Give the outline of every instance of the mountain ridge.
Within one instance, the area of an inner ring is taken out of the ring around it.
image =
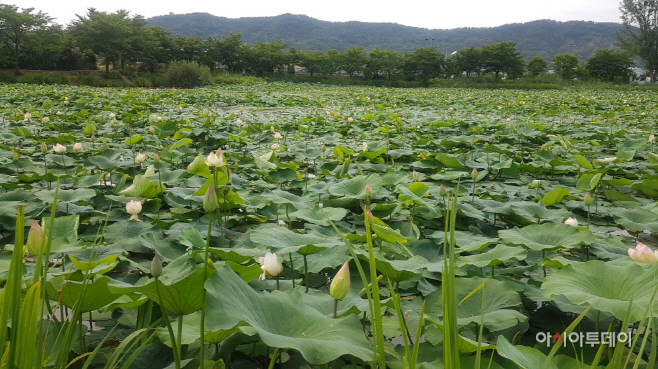
[[[276,41],[281,40],[289,46],[302,50],[340,50],[361,45],[368,51],[377,48],[392,50],[402,53],[412,52],[415,48],[432,46],[448,54],[463,48],[505,41],[515,41],[518,49],[527,60],[538,54],[548,60],[558,53],[571,53],[583,60],[593,55],[596,49],[615,47],[616,33],[623,26],[618,23],[609,22],[536,20],[524,23],[514,23],[493,27],[467,27],[448,29],[431,29],[408,26],[395,23],[378,23],[355,21],[337,22],[323,21],[301,14],[287,13],[271,17],[255,17],[229,18],[203,13],[160,15],[147,19],[148,24],[161,26],[175,35],[220,38],[231,33],[242,33],[242,39],[247,43]]]

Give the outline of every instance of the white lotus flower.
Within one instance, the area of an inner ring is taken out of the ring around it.
[[[147,156],[143,153],[140,153],[136,155],[135,160],[136,162],[141,163],[145,161],[146,157]]]
[[[66,151],[66,147],[58,143],[53,146],[53,151],[58,154],[64,154]]]
[[[276,276],[282,272],[283,268],[282,264],[279,261],[275,253],[266,252],[265,257],[259,257],[259,262],[264,273],[259,277],[262,281],[268,276]]]
[[[577,219],[573,217],[569,217],[569,218],[565,220],[564,224],[566,224],[574,227],[578,227],[578,221]]]
[[[74,144],[73,147],[74,152],[78,152],[82,151],[83,147],[82,148],[82,143],[80,142],[78,142]]]
[[[629,256],[636,262],[645,263],[658,263],[658,250],[652,251],[649,247],[644,244],[640,242],[636,246],[635,248],[629,248],[628,251]]]
[[[139,221],[138,215],[142,210],[142,205],[140,201],[132,200],[130,200],[126,205],[126,210],[131,216],[128,221]]]

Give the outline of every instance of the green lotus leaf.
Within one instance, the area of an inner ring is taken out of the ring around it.
[[[545,361],[546,361],[547,357],[544,353],[534,348],[520,345],[514,346],[501,334],[498,338],[496,345],[498,353],[502,356],[512,361],[520,367],[518,368],[527,369],[533,369],[542,368]],[[555,363],[549,361],[545,369],[558,369]]]
[[[69,308],[75,307],[79,312],[83,313],[97,310],[109,304],[123,294],[111,292],[108,286],[108,276],[102,276],[90,282],[87,281],[85,287],[82,282],[72,281],[64,281],[64,275],[50,279],[47,285],[48,296],[51,300],[60,301],[65,306]],[[57,292],[61,289],[61,294]]]
[[[381,179],[379,174],[372,174],[367,176],[361,175],[349,179],[345,179],[329,187],[329,192],[335,196],[345,197],[364,200],[366,199],[365,190],[365,186],[369,183],[373,190],[373,197],[377,197],[383,185],[382,179]]]
[[[464,256],[460,256],[456,261],[458,267],[466,265],[473,265],[477,267],[490,267],[498,265],[513,258],[519,260],[524,260],[528,252],[521,247],[513,247],[502,244],[499,244],[490,251],[483,253]]]
[[[283,254],[293,252],[298,252],[305,255],[309,255],[334,246],[344,244],[338,239],[325,237],[313,234],[302,234],[293,232],[284,227],[276,226],[271,227],[261,227],[251,233],[250,238],[256,244],[264,248],[271,247],[277,253]],[[311,248],[304,248],[310,245],[314,246]]]
[[[291,216],[305,220],[311,223],[325,226],[329,226],[330,224],[329,220],[334,221],[338,221],[344,218],[348,213],[348,209],[329,207],[325,207],[321,209],[319,206],[310,206],[308,207],[304,207],[290,214]]]
[[[499,237],[505,241],[513,244],[522,245],[532,250],[540,251],[543,250],[556,249],[561,247],[568,248],[578,247],[582,244],[588,245],[596,240],[589,230],[582,231],[575,227],[569,225],[561,224],[546,223],[544,224],[531,225],[523,228],[514,227],[514,229],[502,230],[499,231]]]
[[[616,223],[620,224],[626,228],[637,231],[641,231],[648,230],[652,232],[658,232],[658,214],[652,212],[648,210],[639,208],[633,209],[616,208],[612,213],[613,218]]]
[[[486,290],[484,313],[484,326],[491,331],[496,331],[512,327],[528,319],[528,317],[520,313],[516,307],[521,306],[521,298],[516,286],[512,282],[497,280],[489,278],[472,277],[470,278],[455,278],[455,299],[459,302],[456,308],[457,320],[458,325],[463,326],[473,323],[480,323],[482,319],[482,302],[483,290]],[[426,314],[434,321],[441,321],[443,314],[443,307],[441,297],[442,291],[438,289],[427,296]],[[469,295],[478,287],[484,282],[484,287],[470,296]]]
[[[555,188],[555,189],[548,193],[541,199],[542,203],[548,207],[554,205],[554,204],[562,202],[563,199],[571,193],[566,189],[562,188]]]
[[[543,283],[541,289],[544,296],[549,297],[563,295],[568,298],[571,303],[579,305],[586,304],[596,309],[614,314],[617,319],[623,320],[627,313],[631,299],[633,303],[631,310],[631,323],[638,321],[643,318],[655,289],[655,274],[658,264],[654,264],[649,267],[644,267],[628,258],[623,258],[618,260],[607,262],[594,260],[583,263],[569,265],[547,277]],[[658,316],[658,305],[654,305],[654,316]]]
[[[204,281],[204,272],[202,267],[181,278],[170,282],[166,284],[160,279],[157,280],[153,279],[147,284],[139,288],[140,291],[154,301],[159,302],[168,310],[176,314],[183,315],[189,314],[200,309],[203,304],[202,293]],[[171,263],[165,268],[163,273],[167,273],[168,269],[173,267]],[[161,302],[158,294],[158,287],[162,300]],[[208,274],[213,272],[211,269]],[[159,283],[157,288],[156,283]]]
[[[320,365],[331,361],[342,355],[352,355],[366,361],[372,360],[372,346],[365,337],[356,316],[352,315],[343,318],[331,319],[304,303],[300,292],[292,289],[285,292],[257,293],[228,267],[219,267],[206,284],[207,292],[206,306],[207,318],[207,328],[212,331],[231,329],[243,322],[255,329],[265,344],[271,347],[288,348],[299,351],[306,361],[313,365]]]

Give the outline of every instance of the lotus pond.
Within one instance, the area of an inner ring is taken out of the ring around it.
[[[0,305],[0,366],[11,368],[424,368],[653,368],[656,361],[657,274],[658,192],[658,156],[654,151],[658,95],[649,91],[529,91],[336,87],[270,83],[191,90],[100,89],[63,86],[1,85],[0,91],[0,278],[3,287]]]

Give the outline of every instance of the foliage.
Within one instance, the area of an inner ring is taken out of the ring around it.
[[[444,54],[434,48],[418,48],[411,53],[404,56],[402,68],[408,75],[417,76],[424,82],[440,76],[444,67]]]
[[[634,63],[629,55],[624,52],[611,49],[602,49],[596,51],[595,55],[590,58],[586,61],[586,69],[588,70],[589,74],[598,79],[612,81],[616,79],[628,79],[631,73],[630,68]]]
[[[544,73],[547,68],[548,64],[545,59],[540,56],[536,56],[532,58],[531,58],[526,67],[527,71],[531,74],[530,75],[535,77],[540,75],[540,74]]]
[[[631,55],[637,55],[644,63],[645,67],[648,71],[652,82],[656,81],[658,70],[658,24],[656,21],[658,17],[658,1],[654,0],[622,0],[620,6],[621,16],[623,27],[618,38],[618,42],[622,49]]]
[[[514,42],[503,42],[495,44],[486,45],[481,48],[482,64],[485,71],[494,73],[497,78],[501,73],[507,75],[508,78],[514,79],[520,77],[523,73],[525,65],[525,62],[521,54],[516,50]]]
[[[178,62],[171,62],[168,66],[164,76],[167,86],[176,87],[189,88],[203,86],[209,84],[211,81],[211,75],[210,70],[206,67],[193,62],[183,61]]]
[[[576,75],[576,69],[578,66],[578,59],[575,55],[567,54],[558,54],[553,59],[553,64],[555,68],[555,72],[562,78],[566,80],[573,79]]]
[[[0,241],[5,247],[0,259],[0,278],[4,285],[0,314],[0,342],[6,342],[0,360],[37,363],[31,367],[71,367],[200,368],[200,346],[203,338],[203,367],[276,366],[280,354],[283,367],[308,365],[370,367],[556,368],[652,366],[655,362],[656,264],[637,264],[626,253],[640,241],[655,249],[658,224],[658,161],[650,135],[656,127],[656,91],[642,88],[537,90],[512,90],[503,87],[532,83],[571,85],[553,74],[510,81],[490,75],[456,82],[497,86],[497,90],[458,89],[399,89],[262,82],[193,89],[111,89],[71,86],[3,85],[0,136]],[[637,331],[629,345],[585,344],[582,350],[549,341],[539,342],[537,332],[616,333]],[[24,255],[25,219],[39,223],[47,235],[44,255]],[[331,279],[346,261],[352,275],[349,293],[337,303],[328,293]],[[264,275],[258,258],[272,251],[282,272]],[[215,211],[209,214],[203,207],[204,194],[216,186]],[[209,168],[206,155],[221,148],[222,166]],[[139,220],[132,221],[125,204],[141,202]],[[589,207],[583,203],[585,190],[595,199]],[[52,152],[55,144],[66,146],[66,152]],[[563,223],[573,216],[581,226]]]
[[[19,12],[17,6],[5,4],[0,4],[0,41],[5,45],[5,50],[9,53],[16,71],[18,73],[20,69],[19,63],[24,52],[23,48],[26,36],[30,34],[46,29],[52,18],[40,11],[34,12],[34,8],[24,8]]]

